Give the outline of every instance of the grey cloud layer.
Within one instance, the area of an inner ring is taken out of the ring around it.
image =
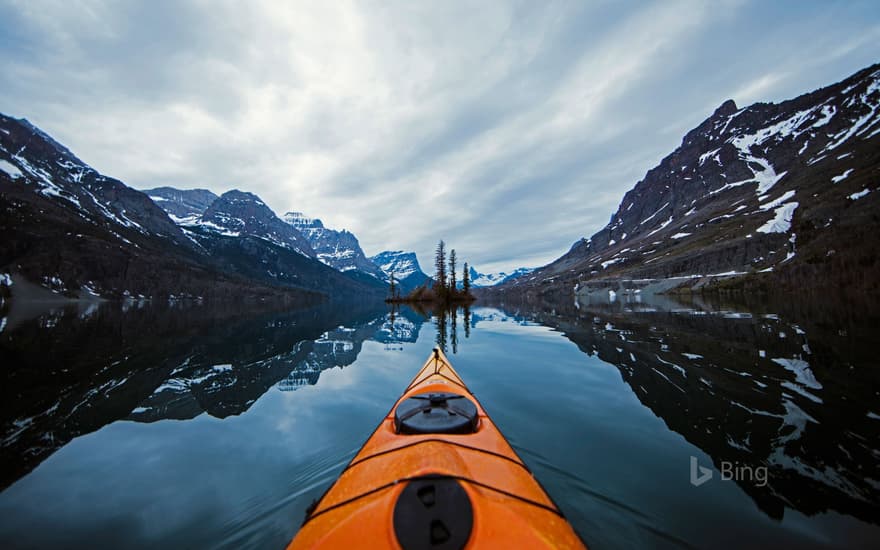
[[[444,238],[481,271],[547,263],[567,250],[573,241],[602,227],[625,193],[724,99],[732,96],[741,106],[757,100],[780,100],[834,81],[879,59],[880,15],[872,2],[771,4],[760,2],[443,3],[373,2],[295,4],[284,2],[30,2],[0,3],[0,111],[29,118],[98,169],[135,186],[207,187],[218,193],[234,187],[255,191],[277,211],[300,210],[356,232],[368,254],[385,249],[414,249],[427,265],[436,240]]]

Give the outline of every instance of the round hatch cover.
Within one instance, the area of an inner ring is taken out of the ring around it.
[[[406,434],[459,434],[472,433],[476,431],[478,419],[476,405],[469,399],[463,395],[445,392],[433,392],[413,396],[400,403],[396,409],[394,419],[396,432]]]
[[[413,480],[408,483],[396,501],[393,516],[393,525],[398,542],[404,550],[459,550],[467,544],[473,527],[473,507],[465,490],[455,479],[438,476],[427,476]]]

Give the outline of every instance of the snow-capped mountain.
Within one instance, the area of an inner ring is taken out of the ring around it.
[[[367,285],[360,290],[368,294],[379,292],[384,286],[375,279],[358,277],[353,274],[342,275],[335,269],[317,261],[316,255],[307,238],[294,226],[280,219],[257,195],[237,190],[228,191],[206,205],[212,193],[195,190],[180,190],[166,187],[148,191],[160,207],[164,208],[189,238],[226,270],[246,276],[265,280],[274,284],[293,285],[318,290],[334,288],[355,292],[354,280]],[[302,262],[302,256],[311,260]]]
[[[532,272],[535,268],[518,268],[510,273],[502,272],[486,274],[480,273],[470,265],[469,270],[470,286],[477,288],[494,286],[505,283],[513,279]],[[458,281],[458,286],[461,287],[461,281]]]
[[[874,65],[835,85],[777,104],[761,102],[741,109],[730,99],[682,139],[681,146],[665,158],[626,194],[608,224],[590,238],[577,241],[565,255],[527,277],[513,281],[504,287],[570,288],[589,279],[697,277],[711,275],[764,274],[764,279],[796,288],[811,280],[814,286],[834,280],[843,286],[878,279],[864,274],[880,272],[880,242],[877,238],[878,216],[877,172],[880,158],[880,65]]]
[[[78,158],[68,149],[25,120],[0,115],[0,210],[0,230],[3,234],[3,245],[0,249],[0,272],[5,280],[26,280],[44,287],[49,291],[68,296],[177,295],[211,295],[218,286],[241,284],[220,274],[200,268],[197,248],[150,198],[117,180],[101,174]]]
[[[420,266],[415,252],[395,251],[384,251],[370,258],[370,259],[385,275],[384,280],[389,281],[392,273],[400,287],[402,293],[408,292],[430,281],[430,277],[423,272]]]
[[[182,243],[187,242],[178,228],[143,194],[126,186],[120,181],[104,176],[76,157],[72,152],[24,119],[16,119],[0,114],[0,176],[4,189],[48,199],[53,202],[59,215],[73,216],[114,234],[119,242],[128,243],[127,239],[135,235],[164,237]],[[16,212],[9,211],[15,218]]]
[[[295,228],[281,220],[259,197],[252,193],[236,190],[232,190],[223,194],[207,208],[199,219],[194,223],[225,236],[237,237],[243,235],[258,237],[308,257],[315,258],[315,253],[305,237]]]
[[[212,191],[201,189],[181,190],[170,187],[158,187],[156,188],[143,190],[155,203],[165,210],[174,221],[178,222],[184,219],[201,216],[218,198]]]
[[[125,297],[233,299],[272,299],[284,303],[313,303],[328,295],[381,295],[384,284],[369,284],[341,274],[313,259],[314,253],[305,238],[275,215],[256,196],[232,191],[216,199],[200,217],[179,225],[146,194],[97,172],[28,121],[0,115],[0,229],[4,240],[0,252],[0,292],[4,295],[25,292],[22,280],[41,286],[46,290],[69,297]],[[199,209],[200,205],[189,201],[189,207]],[[201,204],[211,197],[201,194]],[[176,201],[158,201],[168,206]]]
[[[376,265],[367,258],[354,234],[344,230],[340,231],[326,228],[320,219],[306,217],[300,212],[288,212],[281,218],[286,222],[296,228],[307,240],[316,253],[316,257],[323,263],[343,272],[356,270],[367,274],[381,281],[385,280],[385,275]]]
[[[179,224],[189,237],[196,242],[225,270],[279,284],[296,286],[315,290],[334,289],[337,294],[377,294],[384,291],[384,284],[374,278],[357,276],[353,273],[342,273],[318,260],[306,237],[293,226],[283,221],[255,194],[233,190],[225,193],[210,205],[201,216],[180,219]]]

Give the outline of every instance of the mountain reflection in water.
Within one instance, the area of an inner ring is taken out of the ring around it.
[[[787,506],[808,515],[831,510],[877,524],[880,519],[880,376],[873,343],[873,328],[878,326],[877,308],[865,302],[803,301],[773,306],[709,300],[698,297],[645,296],[635,293],[581,301],[523,300],[497,304],[524,319],[557,329],[584,353],[614,365],[640,401],[676,432],[710,456],[719,471],[725,462],[752,470],[765,467],[768,477],[745,476],[736,481],[767,515],[780,520]]]
[[[219,418],[242,414],[273,385],[285,390],[316,383],[321,370],[353,364],[363,341],[369,338],[390,342],[415,341],[422,321],[399,316],[392,320],[381,304],[351,304],[291,312],[251,314],[203,306],[169,305],[132,308],[126,303],[80,308],[55,308],[0,334],[0,352],[4,369],[0,458],[4,465],[0,487],[8,485],[72,439],[120,419],[148,422],[166,419],[188,420],[204,413]]]
[[[762,542],[822,547],[855,545],[877,536],[880,468],[880,374],[871,344],[878,310],[873,303],[818,300],[775,304],[722,302],[620,293],[612,301],[526,300],[439,311],[351,303],[290,312],[249,312],[189,304],[102,304],[14,314],[6,304],[0,311],[0,361],[4,365],[0,425],[0,512],[0,543],[19,536],[25,545],[42,546],[63,539],[68,546],[117,541],[113,517],[146,518],[134,491],[107,494],[107,510],[84,516],[58,497],[132,483],[161,509],[168,492],[185,504],[177,513],[188,520],[184,529],[158,512],[149,518],[153,537],[127,537],[127,547],[153,547],[175,542],[195,545],[280,546],[294,534],[308,503],[330,484],[435,344],[445,349],[498,424],[589,544],[597,548],[663,544],[704,546]],[[727,464],[768,471],[766,482],[754,476],[694,489],[687,483],[687,459],[696,455],[717,473]],[[217,491],[227,496],[226,507],[215,507],[202,496]],[[169,476],[192,481],[167,487]],[[151,446],[155,455],[141,456],[140,445]],[[47,528],[64,516],[64,530]]]

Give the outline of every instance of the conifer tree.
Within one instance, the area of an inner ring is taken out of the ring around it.
[[[449,294],[454,296],[456,292],[456,254],[455,249],[451,249],[449,256]]]
[[[444,298],[446,294],[446,259],[445,244],[443,240],[440,240],[436,249],[435,266],[436,270],[435,283],[435,288],[439,297]]]
[[[395,280],[393,270],[390,274],[390,295],[393,299],[395,296]]]
[[[462,290],[464,295],[468,297],[470,290],[470,284],[469,267],[466,261],[463,266],[462,283]]]

